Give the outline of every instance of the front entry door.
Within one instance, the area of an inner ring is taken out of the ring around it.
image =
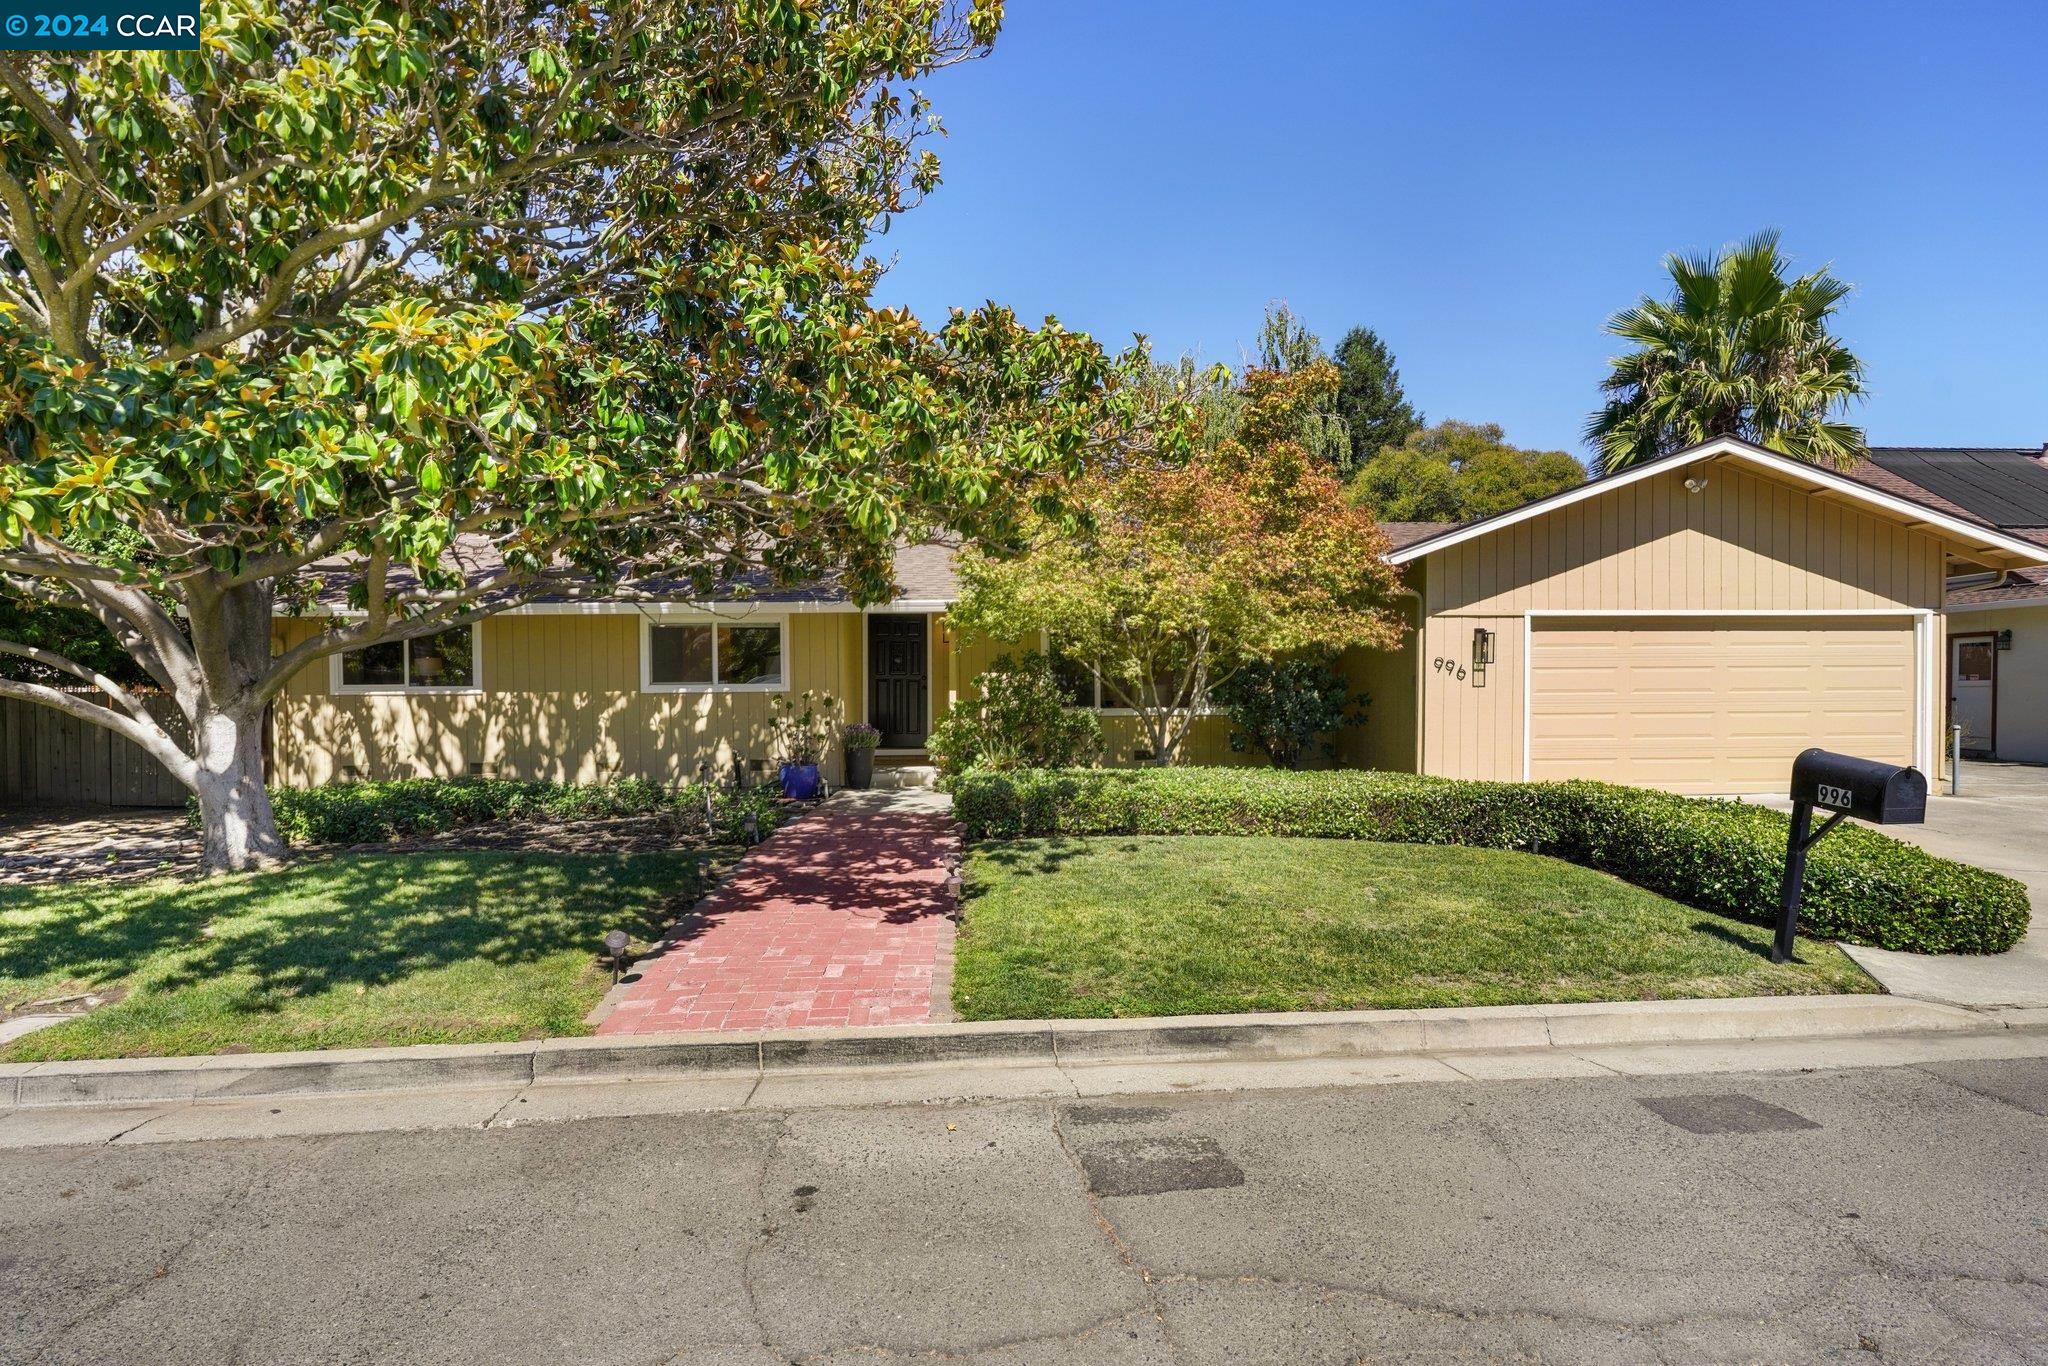
[[[923,749],[929,728],[929,653],[927,645],[927,618],[922,615],[877,615],[868,617],[869,719],[880,732],[879,747],[889,749]]]
[[[1962,746],[1965,753],[1974,757],[1989,757],[1995,750],[1996,637],[1988,634],[1952,637],[1951,642],[1951,722],[1963,727]]]

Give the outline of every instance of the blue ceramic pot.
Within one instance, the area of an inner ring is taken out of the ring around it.
[[[812,800],[818,796],[821,788],[820,768],[815,764],[783,764],[780,770],[781,785],[784,796],[793,800]]]

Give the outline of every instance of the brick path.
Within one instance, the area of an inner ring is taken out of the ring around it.
[[[954,929],[945,883],[961,843],[944,799],[922,792],[845,794],[779,831],[751,854],[635,971],[636,977],[599,1026],[599,1034],[919,1023],[945,1017]]]

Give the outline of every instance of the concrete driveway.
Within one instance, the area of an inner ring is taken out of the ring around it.
[[[2018,946],[2004,955],[1919,955],[1846,945],[1842,948],[1893,993],[1969,1006],[2048,1006],[2048,766],[1965,762],[1959,796],[1931,796],[1925,825],[1887,828],[1885,832],[1942,856],[2013,876],[2027,885],[2035,913],[2030,933]]]

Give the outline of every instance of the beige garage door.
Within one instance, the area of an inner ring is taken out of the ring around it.
[[[1910,618],[1678,618],[1611,621],[1538,618],[1533,628],[1530,670],[1530,775],[1538,780],[1584,777],[1691,793],[1783,793],[1793,757],[1810,745],[1897,763],[1913,762],[1914,632]]]

